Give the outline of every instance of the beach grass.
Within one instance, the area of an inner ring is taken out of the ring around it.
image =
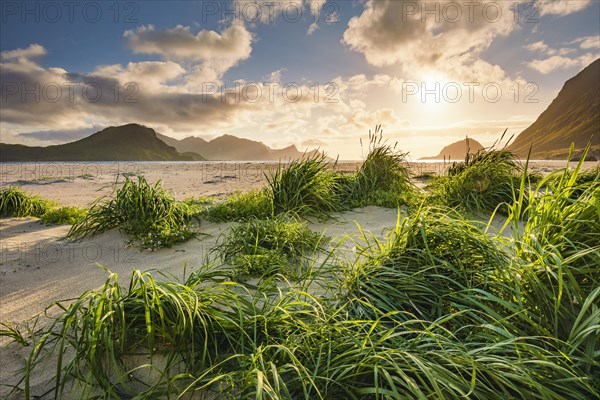
[[[53,202],[42,198],[38,196],[29,194],[17,187],[5,187],[0,189],[0,217],[40,217],[52,209],[57,205]]]
[[[264,277],[276,274],[282,274],[292,279],[298,279],[307,269],[311,262],[310,258],[326,245],[328,238],[318,233],[312,231],[306,226],[306,222],[302,222],[295,219],[280,216],[272,219],[261,220],[254,219],[233,227],[219,238],[214,251],[223,262],[237,266],[237,276],[246,277]]]
[[[373,132],[369,131],[369,140],[367,156],[356,174],[348,191],[351,207],[374,205],[393,208],[416,201],[417,194],[410,180],[410,171],[408,165],[408,153],[400,151],[397,147],[397,143],[389,144],[384,139],[383,132],[379,124]]]
[[[491,149],[474,154],[468,153],[464,162],[454,164],[447,170],[447,174],[435,180],[431,184],[432,188],[429,199],[434,204],[439,204],[451,207],[456,207],[468,212],[493,212],[497,210],[506,214],[506,206],[511,203],[515,196],[514,192],[518,190],[523,168],[513,153],[505,149]]]
[[[208,207],[205,211],[198,215],[212,222],[241,222],[253,219],[265,219],[273,217],[273,209],[272,200],[267,190],[255,190],[245,193],[237,192],[230,196],[224,201]]]
[[[294,214],[298,216],[313,217],[324,219],[331,217],[332,213],[344,210],[338,195],[336,175],[329,170],[325,154],[314,154],[312,155],[304,155],[301,159],[292,161],[288,164],[280,163],[275,171],[268,176],[268,193],[272,202],[274,215],[285,214]]]
[[[65,206],[63,207],[56,208],[46,211],[40,218],[41,222],[47,225],[72,225],[77,223],[84,219],[88,215],[88,210],[79,207],[71,206]]]
[[[194,236],[190,226],[191,218],[191,208],[186,204],[175,200],[161,185],[159,180],[153,185],[149,184],[143,176],[137,176],[137,181],[126,175],[124,183],[120,187],[116,187],[108,198],[101,198],[94,203],[85,217],[73,225],[68,233],[67,238],[74,241],[99,234],[108,230],[117,228],[131,238],[132,243],[142,248],[157,249],[163,247],[170,247],[177,243],[183,242]]]

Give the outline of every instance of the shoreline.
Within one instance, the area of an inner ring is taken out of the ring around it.
[[[220,200],[235,192],[246,192],[260,188],[267,184],[266,175],[277,168],[278,162],[239,162],[160,162],[86,163],[43,162],[12,164],[0,163],[0,187],[19,186],[29,193],[41,196],[57,202],[65,206],[87,206],[100,197],[110,194],[117,178],[122,174],[131,175],[142,174],[151,183],[161,180],[165,188],[170,191],[178,201],[189,197],[208,196]],[[407,162],[413,176],[428,174],[438,175],[444,173],[451,163],[437,162]],[[530,170],[545,175],[555,170],[566,166],[566,160],[558,161],[530,162]],[[357,171],[362,162],[338,162],[333,170],[342,173],[351,173]],[[599,162],[585,162],[583,168],[587,169],[597,166]]]

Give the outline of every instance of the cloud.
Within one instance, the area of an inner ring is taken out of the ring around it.
[[[307,31],[307,35],[309,36],[313,34],[317,29],[318,31],[319,25],[316,23],[312,23],[309,27]]]
[[[214,57],[222,59],[239,61],[250,57],[252,36],[243,25],[233,25],[225,30],[220,34],[214,31],[203,30],[194,35],[188,27],[180,25],[170,29],[159,31],[150,25],[138,27],[135,31],[131,30],[125,32],[124,37],[128,39],[128,46],[136,53],[159,54],[168,59],[185,59],[199,61],[205,61]]]
[[[0,53],[0,58],[3,60],[15,60],[22,59],[22,60],[34,58],[46,55],[47,53],[46,49],[42,46],[38,44],[31,44],[30,46],[24,49],[7,50]]]
[[[563,56],[575,52],[575,49],[564,47],[565,48],[555,49],[551,48],[543,41],[539,41],[525,46],[526,49],[532,52],[535,52],[550,56],[555,55],[559,55]]]
[[[227,9],[234,11],[233,15],[235,16],[234,21],[253,23],[257,22],[268,23],[275,23],[278,18],[282,18],[287,22],[293,23],[302,19],[306,19],[305,14],[308,9],[315,22],[319,19],[321,11],[325,5],[327,0],[280,0],[276,1],[268,0],[234,0],[232,7]],[[224,4],[221,4],[222,12],[226,10]],[[225,12],[220,13],[225,15]]]
[[[394,110],[388,108],[376,110],[372,112],[367,111],[363,108],[365,103],[355,105],[361,108],[355,109],[340,126],[340,128],[345,128],[352,127],[361,130],[367,129],[378,124],[391,125],[396,124],[399,120],[394,111]]]
[[[225,133],[236,129],[257,131],[278,129],[286,134],[292,130],[303,133],[309,128],[313,110],[331,114],[333,109],[341,110],[343,102],[333,103],[326,102],[324,85],[316,87],[308,83],[293,87],[287,91],[281,80],[281,70],[273,71],[270,77],[276,84],[271,92],[267,86],[252,83],[223,89],[216,87],[214,91],[195,91],[189,83],[189,76],[195,72],[194,67],[182,65],[174,61],[148,61],[99,66],[89,73],[78,73],[59,68],[47,68],[21,57],[0,63],[2,110],[2,134],[11,133],[11,137],[30,143],[37,141],[45,144],[76,139],[78,130],[84,130],[92,125],[106,126],[132,122],[147,124],[167,134],[175,132],[190,132]],[[22,137],[14,136],[24,132],[30,132]]]
[[[563,69],[567,69],[579,66],[580,64],[579,60],[561,56],[554,55],[546,59],[537,59],[527,63],[529,67],[543,74],[547,74],[553,71]]]
[[[496,37],[507,35],[516,27],[509,3],[487,0],[478,2],[464,3],[447,0],[414,2],[410,1],[380,0],[368,0],[361,14],[350,19],[348,27],[344,33],[342,42],[352,50],[362,53],[370,64],[380,67],[400,65],[406,79],[422,78],[419,74],[424,70],[435,70],[443,72],[451,79],[468,79],[478,81],[497,81],[505,78],[503,69],[486,62],[480,58],[481,53],[488,48]],[[493,76],[484,74],[495,71]],[[473,4],[471,10],[467,4]]]
[[[600,48],[600,36],[588,36],[584,37],[581,37],[569,43],[570,44],[579,44],[580,49],[586,49],[586,50],[590,49],[599,50]]]
[[[221,101],[220,95],[216,93],[207,94],[190,92],[182,83],[169,85],[170,81],[181,77],[187,71],[180,65],[171,61],[129,63],[125,66],[119,65],[100,66],[90,73],[73,73],[60,68],[45,68],[33,62],[21,59],[0,63],[0,78],[3,83],[0,95],[2,99],[2,122],[12,126],[26,126],[31,129],[71,130],[88,127],[93,123],[101,125],[141,121],[145,123],[184,129],[213,126],[222,126],[232,122],[239,114],[251,108],[252,104],[245,102],[234,103]]]
[[[526,63],[531,68],[543,74],[547,74],[557,70],[563,70],[573,68],[584,68],[596,59],[600,54],[600,38],[592,36],[581,37],[567,43],[570,47],[563,47],[555,50],[542,41],[535,42],[524,47],[532,52],[548,56],[547,58],[538,58]],[[580,53],[576,56],[567,57],[568,54]]]
[[[163,62],[149,61],[144,62],[128,63],[124,68],[121,64],[99,66],[89,75],[100,77],[112,77],[120,82],[126,83],[131,82],[144,87],[147,91],[150,87],[155,88],[160,87],[164,90],[169,90],[165,83],[173,81],[182,76],[187,72],[182,66],[174,62],[168,61]]]
[[[22,141],[33,140],[44,143],[45,145],[58,144],[79,140],[89,136],[94,133],[103,129],[105,126],[95,125],[94,126],[78,129],[66,130],[43,130],[17,134],[16,137]]]
[[[327,145],[327,142],[324,141],[319,139],[313,138],[309,139],[307,139],[301,142],[301,146],[310,147],[321,147]]]
[[[540,15],[554,15],[565,16],[582,10],[592,4],[592,0],[538,0],[537,3],[540,11]]]
[[[242,24],[233,24],[221,33],[210,30],[203,30],[195,34],[191,31],[190,27],[179,25],[173,28],[164,30],[156,30],[153,25],[142,26],[134,30],[125,31],[124,36],[128,41],[128,45],[134,53],[153,54],[158,54],[169,60],[187,63],[193,66],[193,70],[188,78],[189,83],[196,87],[201,86],[202,82],[211,82],[218,81],[226,71],[235,66],[240,62],[249,58],[251,56],[253,36]]]

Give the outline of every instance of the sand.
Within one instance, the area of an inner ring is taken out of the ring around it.
[[[185,271],[189,273],[199,268],[218,238],[231,225],[202,222],[199,229],[204,235],[169,249],[154,251],[140,251],[126,246],[126,238],[116,230],[76,243],[68,243],[63,240],[70,226],[45,226],[32,218],[8,218],[0,220],[0,322],[10,321],[17,324],[23,324],[44,311],[52,302],[79,297],[84,291],[98,288],[106,281],[108,274],[101,266],[119,275],[120,282],[126,284],[134,270],[153,270],[182,279]],[[193,196],[214,196],[221,199],[236,191],[246,192],[266,185],[265,173],[276,167],[275,163],[63,163],[32,163],[28,164],[0,164],[0,186],[19,186],[28,192],[54,200],[64,205],[86,206],[100,196],[109,194],[119,173],[142,173],[150,183],[160,179],[178,200]],[[384,235],[395,226],[398,210],[367,207],[340,214],[330,221],[308,224],[313,230],[321,232],[337,240],[347,235],[360,235],[357,223],[366,231],[378,236]],[[9,385],[18,383],[19,370],[30,350],[3,338],[0,342],[0,399],[5,396]],[[46,392],[45,383],[53,375],[50,368],[32,379],[34,394]],[[442,163],[419,163],[414,167],[417,173],[442,171],[445,167]],[[342,163],[336,166],[337,171],[354,172],[358,167],[358,163]],[[542,163],[534,167],[545,174],[563,164]]]

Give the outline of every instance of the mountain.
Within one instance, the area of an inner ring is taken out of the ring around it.
[[[166,161],[205,160],[196,153],[181,153],[157,138],[157,134],[153,129],[137,124],[128,124],[123,126],[109,127],[80,140],[64,144],[44,147],[31,147],[22,145],[6,144],[0,143],[0,161],[4,162],[13,161]]]
[[[533,143],[531,159],[566,159],[571,143],[575,143],[576,155],[580,154],[592,137],[592,147],[589,158],[600,160],[600,59],[597,59],[577,75],[566,82],[558,95],[549,106],[532,125],[519,134],[515,140],[508,148],[521,157],[526,158],[530,147]]]
[[[444,147],[437,156],[427,157],[420,158],[423,160],[441,160],[445,159],[457,161],[461,161],[465,159],[467,152],[472,154],[484,149],[484,147],[477,141],[473,139],[466,138],[466,139],[459,141],[453,143],[449,145]]]
[[[190,137],[180,140],[175,139],[164,135],[158,134],[158,138],[162,140],[169,145],[174,147],[179,151],[185,151],[197,153],[209,160],[257,161],[274,161],[292,159],[298,159],[302,157],[304,153],[299,151],[294,145],[281,149],[272,149],[263,143],[230,135],[224,135],[210,141],[197,137]],[[308,153],[310,155],[315,154],[316,149]]]

